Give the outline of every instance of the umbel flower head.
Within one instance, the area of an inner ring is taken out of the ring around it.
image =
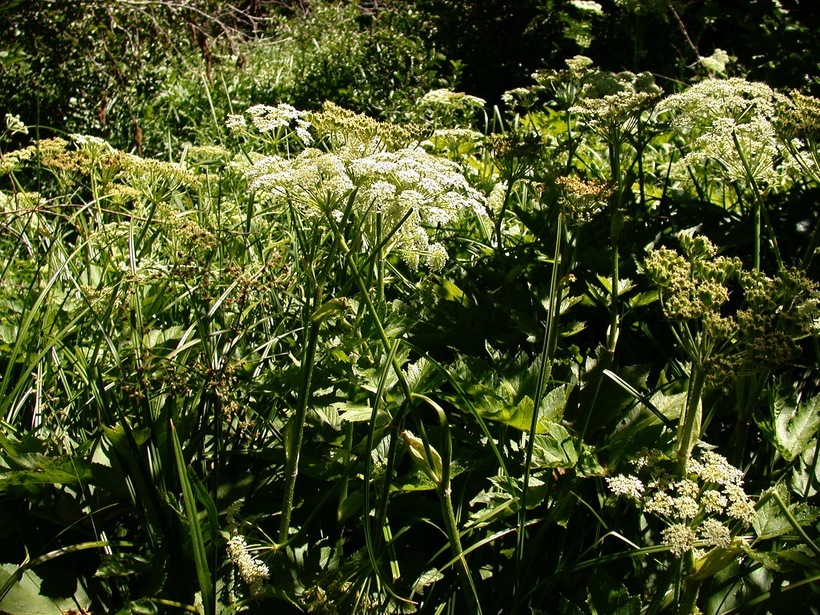
[[[661,532],[661,541],[677,557],[698,547],[726,547],[733,541],[730,526],[735,525],[739,530],[749,525],[756,516],[755,506],[743,489],[742,472],[733,466],[722,456],[712,451],[704,451],[697,457],[689,458],[684,476],[678,476],[667,470],[664,456],[657,451],[647,451],[645,455],[635,463],[637,474],[644,476],[620,474],[606,479],[608,488],[616,495],[629,498],[647,514],[660,518],[667,525]]]
[[[707,79],[678,94],[669,96],[657,106],[658,113],[669,118],[674,131],[691,139],[690,151],[673,167],[673,176],[682,179],[688,178],[688,169],[702,168],[708,161],[716,162],[716,172],[727,181],[749,182],[753,181],[761,185],[776,184],[791,167],[782,161],[781,145],[775,129],[776,109],[787,101],[786,97],[773,91],[768,85],[737,78],[725,79]]]
[[[716,256],[717,249],[708,238],[681,232],[678,237],[684,252],[684,256],[669,248],[660,248],[651,251],[642,265],[644,272],[660,290],[665,313],[675,321],[681,321],[714,317],[719,317],[722,306],[728,301],[729,293],[727,283],[737,275],[741,268],[740,259]]]
[[[566,61],[568,69],[560,71],[539,71],[533,74],[533,78],[538,84],[536,90],[547,94],[558,108],[566,110],[576,115],[594,131],[608,139],[615,133],[624,133],[630,131],[644,112],[653,108],[660,98],[662,91],[655,83],[651,74],[645,72],[637,74],[626,71],[617,74],[592,68],[592,60],[584,56],[576,56]],[[512,100],[522,97],[512,92],[508,98]]]
[[[392,149],[382,138],[372,120],[363,120],[362,131],[358,132],[351,127],[347,135],[337,135],[334,139],[338,146],[330,151],[308,148],[291,157],[273,155],[260,158],[246,172],[251,188],[272,202],[293,205],[309,216],[332,216],[339,222],[351,197],[353,214],[366,219],[373,212],[380,212],[384,232],[395,232],[386,250],[396,250],[412,268],[424,263],[433,270],[441,269],[447,260],[446,252],[441,244],[429,242],[428,230],[446,226],[460,217],[485,214],[485,197],[468,183],[457,163],[428,153],[419,144]],[[371,236],[369,240],[372,246],[381,239]],[[351,118],[342,113],[340,121]],[[382,135],[391,139],[397,135]]]
[[[578,101],[570,110],[580,118],[594,131],[606,139],[612,139],[614,135],[631,131],[643,113],[652,109],[660,99],[661,89],[654,83],[654,79],[650,73],[639,73],[623,72],[615,74],[602,71],[591,71],[586,79]]]
[[[569,222],[573,224],[582,224],[591,220],[595,215],[606,207],[608,198],[612,195],[612,188],[610,184],[592,180],[584,180],[574,176],[564,176],[556,179],[556,182],[562,191],[562,195],[559,199],[559,203]]]

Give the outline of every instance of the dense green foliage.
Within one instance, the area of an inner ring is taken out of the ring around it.
[[[0,150],[0,612],[540,613],[584,614],[813,612],[819,589],[820,289],[819,278],[820,100],[807,94],[814,79],[802,50],[757,58],[760,30],[716,41],[735,13],[717,3],[453,2],[247,2],[235,8],[199,2],[53,2],[48,10],[13,1],[0,4],[0,13],[16,16],[17,31],[0,35],[5,121]],[[771,42],[803,41],[810,19],[800,6],[749,3]],[[612,31],[634,31],[641,20],[646,38],[615,46]],[[491,34],[520,45],[490,52],[480,41]],[[652,40],[674,39],[669,57],[655,53]],[[450,90],[458,81],[499,104]],[[734,71],[803,89],[778,90]],[[494,66],[506,79],[489,79],[478,66]],[[31,82],[26,90],[7,86],[9,78]]]

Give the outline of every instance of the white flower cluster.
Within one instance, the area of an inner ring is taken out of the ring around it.
[[[460,109],[475,108],[483,108],[486,102],[481,98],[443,88],[428,92],[422,97],[420,101],[423,106],[436,107],[452,107]]]
[[[728,53],[721,49],[717,48],[711,56],[699,57],[699,62],[708,72],[719,75],[725,75],[727,66],[732,60]]]
[[[614,494],[621,496],[625,496],[636,500],[640,500],[644,492],[645,488],[641,480],[634,476],[629,476],[621,474],[614,477],[607,477],[606,481],[609,488]]]
[[[310,123],[306,118],[309,112],[298,110],[285,102],[276,106],[262,105],[255,105],[246,110],[253,124],[257,130],[263,133],[276,131],[280,129],[293,129],[298,137],[306,144],[312,143],[313,138],[310,132]],[[229,118],[228,124],[238,122],[235,118]]]
[[[231,537],[227,544],[228,557],[237,567],[239,574],[242,579],[250,588],[251,595],[256,596],[262,592],[264,582],[270,577],[269,568],[252,555],[244,537],[238,534]]]
[[[317,215],[344,209],[346,201],[355,190],[354,210],[359,215],[380,210],[384,232],[390,232],[401,224],[387,249],[398,249],[409,266],[417,267],[421,258],[432,270],[438,270],[447,262],[446,250],[439,244],[431,244],[426,229],[445,225],[468,213],[484,214],[485,196],[470,186],[456,163],[430,154],[419,147],[402,148],[396,151],[378,151],[362,156],[361,147],[343,147],[330,153],[310,148],[290,159],[275,155],[260,159],[246,172],[251,188],[274,200],[288,201],[302,208],[305,213]]]
[[[598,133],[605,139],[612,139],[616,134],[629,132],[634,129],[638,120],[644,112],[649,111],[660,98],[661,91],[650,74],[625,72],[614,74],[597,71],[589,71],[585,74],[581,97],[569,110],[585,121],[590,128]],[[586,67],[579,70],[584,71]]]
[[[603,7],[597,2],[590,0],[570,0],[570,4],[576,7],[578,10],[595,14],[599,15],[603,15]]]
[[[776,93],[766,84],[733,78],[729,79],[708,79],[693,86],[684,92],[668,97],[658,105],[658,114],[668,113],[672,119],[672,126],[678,133],[692,137],[692,148],[673,169],[673,176],[682,179],[687,177],[689,168],[701,168],[709,159],[718,162],[717,171],[728,181],[747,182],[751,179],[761,184],[776,184],[790,166],[779,162],[783,157],[773,122],[776,114],[776,106],[788,102],[785,97]]]
[[[18,133],[23,134],[28,134],[28,128],[18,115],[13,115],[9,113],[5,113],[5,119],[6,127],[10,134],[14,134]]]
[[[615,495],[627,497],[637,502],[644,512],[662,518],[668,525],[661,533],[662,541],[676,557],[699,546],[727,547],[732,538],[727,522],[736,521],[744,525],[752,522],[756,513],[752,502],[742,487],[742,472],[733,466],[722,456],[710,451],[701,453],[699,460],[692,458],[688,462],[686,476],[682,478],[675,478],[659,465],[660,457],[654,453],[649,454],[634,465],[649,472],[650,478],[646,483],[636,476],[618,475],[606,479],[608,487]]]

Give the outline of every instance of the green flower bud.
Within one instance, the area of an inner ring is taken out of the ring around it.
[[[402,433],[413,461],[437,486],[441,484],[443,475],[442,460],[440,454],[430,445],[426,446],[422,440],[414,435],[410,431],[406,430]]]

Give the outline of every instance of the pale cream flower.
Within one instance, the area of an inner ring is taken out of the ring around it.
[[[675,524],[665,528],[662,532],[662,543],[670,547],[672,554],[678,557],[692,550],[697,538],[696,533],[688,525],[680,524]]]
[[[268,567],[254,556],[251,552],[244,537],[238,534],[231,537],[227,544],[227,550],[229,559],[236,565],[240,576],[245,583],[249,586],[252,595],[258,595],[262,591],[264,582],[268,579],[270,575]]]
[[[633,499],[640,500],[644,492],[645,488],[643,484],[637,477],[620,474],[613,477],[607,477],[606,481],[609,488],[615,495],[621,495],[629,497]]]
[[[721,521],[709,518],[703,521],[698,528],[698,533],[703,540],[707,542],[710,546],[724,547],[728,547],[731,542],[731,534],[729,529]]]
[[[719,513],[723,512],[728,502],[727,497],[719,491],[715,490],[705,490],[701,497],[701,503],[704,509],[708,513]]]

